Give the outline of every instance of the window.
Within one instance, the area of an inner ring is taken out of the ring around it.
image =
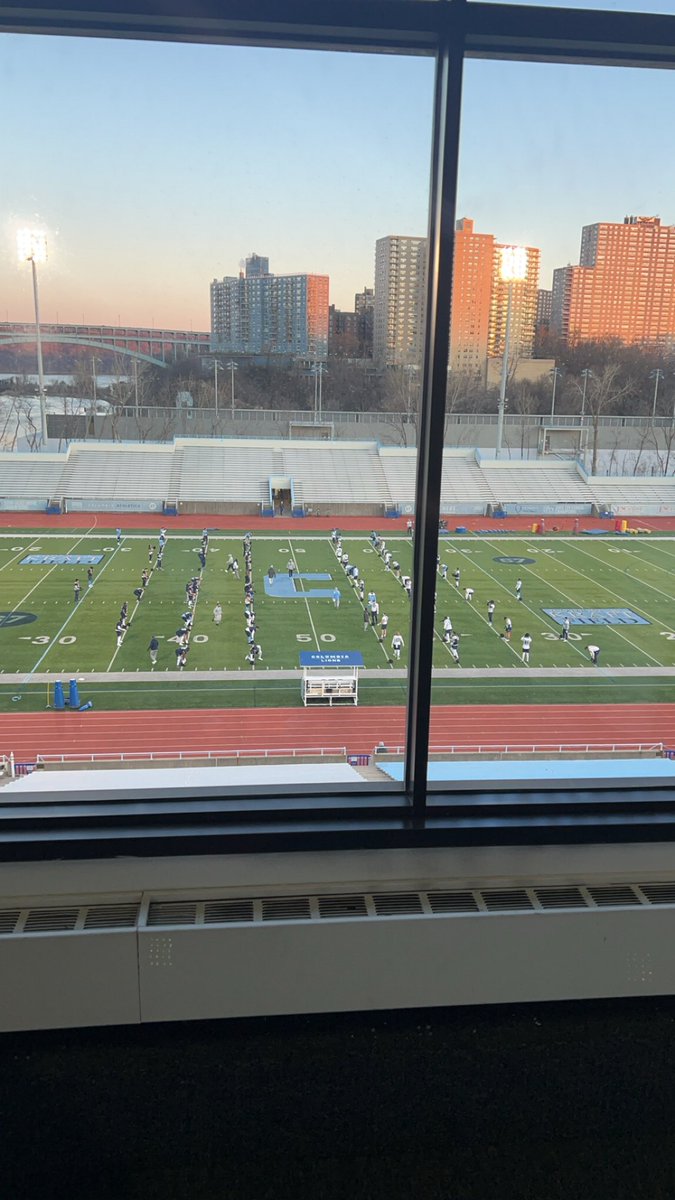
[[[256,15],[255,5],[239,27],[235,18],[206,24],[186,10],[184,22],[175,28],[187,43],[152,41],[167,34],[167,25],[139,16],[137,33],[151,40],[133,42],[122,19],[110,13],[95,21],[87,13],[62,24],[55,16],[51,36],[29,37],[30,8],[2,36],[6,70],[21,74],[33,71],[36,52],[61,79],[73,77],[92,96],[91,120],[111,101],[113,83],[122,74],[132,82],[123,102],[145,113],[149,126],[171,129],[182,170],[166,153],[166,142],[143,146],[136,160],[127,145],[104,138],[100,122],[95,132],[109,155],[100,173],[82,170],[71,149],[63,156],[87,183],[92,201],[87,221],[81,220],[82,261],[99,262],[104,248],[90,217],[122,172],[136,185],[140,177],[150,219],[145,228],[124,225],[117,250],[89,283],[69,299],[71,328],[104,319],[100,345],[85,342],[86,351],[94,349],[71,371],[82,399],[75,415],[52,411],[62,450],[68,444],[67,473],[63,462],[36,455],[46,472],[38,491],[17,481],[15,500],[62,507],[61,517],[101,512],[101,499],[112,514],[119,489],[140,513],[163,514],[177,508],[182,518],[216,516],[228,487],[230,505],[257,504],[271,531],[279,520],[326,519],[315,511],[327,493],[326,479],[335,480],[336,494],[328,496],[332,519],[338,528],[347,522],[344,496],[369,511],[378,537],[369,543],[369,531],[342,529],[345,566],[359,565],[359,576],[348,580],[327,529],[321,547],[310,546],[312,529],[299,523],[278,534],[254,531],[253,546],[264,553],[264,568],[254,563],[258,575],[259,613],[288,602],[290,614],[278,627],[269,623],[266,643],[252,640],[240,594],[240,631],[228,633],[228,648],[240,636],[240,662],[213,648],[228,608],[221,603],[232,580],[223,572],[214,587],[204,565],[201,586],[186,598],[188,662],[180,662],[185,634],[162,635],[171,648],[152,649],[156,622],[149,591],[139,585],[128,636],[116,634],[104,671],[119,665],[118,701],[125,708],[142,657],[149,676],[146,688],[173,704],[178,697],[184,707],[186,669],[202,695],[222,684],[212,674],[226,668],[237,676],[226,680],[228,699],[234,710],[214,718],[230,741],[219,746],[208,742],[206,712],[191,716],[202,750],[234,749],[231,739],[254,726],[263,744],[247,748],[269,756],[270,749],[292,751],[288,784],[297,792],[302,752],[316,748],[301,745],[305,706],[285,703],[293,686],[298,694],[302,682],[296,673],[290,682],[278,673],[297,669],[298,648],[307,645],[320,654],[343,634],[333,631],[331,620],[343,624],[347,605],[356,605],[363,618],[360,652],[367,668],[381,655],[385,676],[360,676],[358,720],[363,729],[371,707],[384,710],[384,738],[391,757],[400,761],[390,783],[378,786],[363,775],[350,789],[364,806],[386,795],[386,803],[403,811],[412,803],[415,818],[424,822],[433,665],[447,673],[433,682],[437,706],[449,707],[455,665],[453,631],[434,607],[440,576],[454,604],[473,605],[477,578],[485,578],[478,545],[459,531],[453,549],[459,567],[445,561],[437,545],[438,520],[495,517],[488,507],[518,503],[523,517],[541,498],[507,501],[514,480],[487,479],[461,406],[471,402],[476,372],[487,358],[496,359],[511,337],[528,360],[534,353],[540,246],[524,211],[497,229],[485,207],[484,182],[464,191],[466,124],[459,138],[462,71],[465,73],[464,121],[471,121],[481,71],[491,82],[482,92],[486,127],[479,141],[485,163],[502,165],[495,191],[509,181],[510,204],[532,200],[538,188],[513,169],[513,157],[531,162],[533,98],[553,72],[574,72],[586,82],[597,66],[583,66],[584,59],[669,66],[675,57],[672,23],[666,17],[626,18],[616,23],[610,14],[573,13],[549,19],[544,4],[525,19],[517,7],[410,3],[397,6],[397,28],[373,26],[380,9],[346,5],[344,29],[335,25],[335,8],[317,4],[315,26],[308,32],[292,2],[282,6],[274,30]],[[214,328],[193,375],[180,370],[183,350],[174,342],[170,369],[162,360],[124,370],[105,339],[136,320],[149,327],[146,359],[157,358],[152,329],[179,328],[188,321],[181,308],[199,277],[201,324],[213,313]],[[30,651],[19,634],[14,654],[22,691],[4,695],[7,729],[22,712],[11,696],[27,694],[41,668],[85,679],[97,672],[79,655],[78,635],[88,594],[75,595],[60,627]],[[53,295],[47,300],[47,278],[58,284],[65,306],[69,285],[80,265],[59,255],[67,245],[68,214],[59,186],[59,152],[65,149],[62,114],[52,105],[54,136],[46,140],[51,159],[40,164],[40,179],[54,190],[40,201],[40,218],[52,205],[60,238],[43,273],[43,320],[62,322]],[[358,275],[362,263],[369,261],[368,279],[376,281],[371,372],[363,364],[365,355],[349,353],[349,333],[338,350],[329,344],[328,299],[352,313],[353,295],[365,281]],[[96,565],[114,608],[119,598],[112,585],[133,581],[122,572],[123,551],[138,557],[142,535],[143,553],[151,553],[153,530],[119,517],[140,534],[123,531],[131,546],[114,543],[109,551],[97,532],[80,528],[81,537],[102,542]],[[204,546],[199,528],[194,544],[179,545],[185,523],[176,525],[166,545],[185,555],[185,567],[193,568],[200,550],[210,565],[216,555],[245,557],[247,550],[239,544],[246,529],[245,519],[233,531],[237,545],[212,527]],[[324,662],[322,674],[303,676],[304,699],[326,705],[329,717],[340,700],[350,700],[351,664]],[[382,594],[393,596],[400,618],[387,629],[387,646],[400,633],[399,654],[389,654],[377,610],[372,622],[367,590],[363,601],[359,581],[366,571],[382,573]],[[232,108],[229,87],[241,94],[244,81],[251,95],[260,95],[263,109],[240,110],[236,136],[241,140],[214,153],[224,143],[220,114]],[[455,345],[449,319],[453,289],[462,286],[472,297],[471,347]],[[253,464],[261,445],[256,446],[251,427],[277,420],[282,407],[298,437],[270,439],[265,469]],[[35,406],[21,393],[22,408],[10,391],[5,435],[15,427],[38,442]],[[350,110],[350,98],[377,93],[384,122],[379,136]],[[32,296],[24,276],[12,276],[12,301],[21,294],[14,320],[31,321]],[[522,243],[526,255],[521,276],[506,277],[500,273],[504,247]],[[372,432],[367,449],[349,447],[343,413],[358,418]],[[179,659],[171,665],[183,674],[158,686],[152,679],[153,653]],[[225,463],[221,441],[246,409],[246,424],[234,458]],[[595,314],[584,310],[583,280],[571,302],[565,301],[562,320],[578,308],[579,329],[592,328]],[[549,502],[564,505],[577,484],[561,470],[548,483],[555,498]],[[282,364],[273,378],[269,360],[289,346],[303,346],[304,359]],[[500,661],[486,665],[508,669],[514,650],[507,637],[494,642]],[[22,163],[17,124],[17,146],[11,150],[17,179],[31,179],[29,158]],[[306,306],[291,302],[295,290],[288,281],[299,274],[308,281]],[[192,73],[199,81],[199,94],[180,88],[180,97],[168,82]],[[540,422],[541,445],[527,445],[544,455],[557,429]],[[108,311],[117,285],[129,297],[124,315]],[[462,428],[461,441],[441,455],[448,424]],[[182,607],[182,577],[169,585],[164,601]],[[505,131],[528,130],[513,139],[495,136],[495,98]],[[9,596],[8,611],[31,591],[20,579]],[[155,269],[162,237],[170,247],[164,276]],[[486,612],[472,611],[477,645],[482,624],[495,625]],[[64,355],[44,341],[44,354],[63,372]],[[103,635],[90,637],[86,651],[96,666]],[[282,82],[269,109],[270,63]],[[460,200],[468,205],[467,216],[455,203],[455,169],[460,162]],[[10,199],[12,220],[28,204],[28,194]],[[605,265],[619,244],[619,231],[612,231],[604,252]],[[112,36],[109,41],[68,37],[101,32],[101,20]],[[87,565],[44,562],[24,564],[30,570]],[[629,65],[612,69],[612,83],[632,77]],[[564,416],[563,388],[557,377],[546,378],[551,389],[560,386],[558,415]],[[179,202],[184,224],[169,221],[170,203]],[[138,220],[135,188],[129,184],[128,211]],[[274,732],[264,715],[272,707],[282,711]],[[208,152],[196,149],[192,130],[199,126]],[[589,418],[597,384],[586,377]],[[446,373],[454,358],[473,372]],[[197,639],[197,617],[206,607],[207,623]],[[301,570],[308,552],[318,554],[312,570]],[[200,196],[209,198],[211,225],[201,210]],[[133,436],[133,449],[105,446]],[[351,794],[347,784],[332,780],[340,798]],[[30,524],[26,558],[33,552],[35,527]],[[76,108],[75,97],[63,93],[62,108]],[[326,736],[346,726],[326,720]],[[294,156],[292,187],[286,169],[289,152]],[[88,299],[86,313],[77,313],[76,297]],[[271,138],[264,148],[256,134],[267,128]],[[419,181],[426,180],[431,157],[431,196]],[[177,718],[160,718],[158,728],[168,729]],[[194,435],[179,442],[185,421]],[[275,263],[271,242],[285,248]],[[232,244],[232,227],[238,228],[239,251]],[[513,603],[524,603],[513,580]],[[527,63],[528,58],[548,58],[546,65]],[[272,189],[275,176],[284,179],[283,189]],[[672,195],[664,172],[659,187]],[[473,669],[483,669],[468,646]],[[181,122],[191,138],[178,139]],[[559,455],[568,455],[570,443],[560,444]],[[108,106],[121,129],[119,109]],[[23,101],[19,117],[31,121]],[[96,411],[99,401],[110,406],[104,414]],[[168,388],[169,372],[181,385]],[[591,234],[583,250],[587,256],[593,245]],[[345,397],[358,394],[350,411]],[[283,786],[283,774],[278,774],[272,787]],[[385,703],[374,704],[378,687]],[[150,566],[157,571],[157,545]],[[114,229],[104,240],[115,246]],[[435,55],[437,68],[435,91],[432,76]],[[180,749],[170,732],[170,750]],[[208,496],[204,490],[205,477],[212,481]],[[323,742],[323,751],[342,749]],[[195,179],[203,178],[203,191],[195,187]],[[267,246],[257,243],[262,228]],[[179,718],[184,737],[189,723]],[[260,259],[253,245],[271,259]],[[9,346],[0,347],[9,363]],[[108,353],[107,369],[98,360]],[[33,146],[25,130],[24,147]],[[273,707],[268,696],[282,697]],[[242,144],[249,133],[247,157]]]

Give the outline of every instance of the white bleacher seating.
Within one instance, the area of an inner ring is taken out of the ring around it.
[[[177,481],[172,482],[172,498],[182,502],[260,503],[269,500],[269,476],[273,473],[272,466],[273,449],[267,443],[253,444],[246,441],[209,442],[200,440],[176,443],[176,452],[181,454],[181,468]]]
[[[270,478],[293,480],[295,503],[308,509],[346,506],[413,505],[415,498],[417,452],[415,448],[380,447],[374,442],[319,442],[295,440],[186,438],[167,444],[72,443],[65,454],[0,453],[0,501],[11,507],[13,501],[83,500],[94,510],[97,501],[157,501],[256,506],[269,501]],[[602,509],[621,505],[625,511],[645,505],[675,505],[675,478],[598,476],[586,480],[573,462],[478,459],[474,451],[446,449],[443,462],[441,505],[451,512],[487,504],[596,504]]]
[[[163,500],[167,497],[174,450],[173,446],[115,445],[75,443],[70,445],[67,462],[54,498],[59,500],[66,499],[103,500],[114,501],[156,499]]]
[[[646,481],[628,479],[620,477],[592,477],[589,481],[589,488],[596,503],[602,507],[609,507],[613,504],[675,504],[675,479],[657,479]]]
[[[492,491],[472,453],[464,452],[458,454],[446,451],[443,462],[441,505],[456,505],[463,502],[472,504],[490,502],[494,500]],[[417,451],[413,449],[388,449],[381,450],[380,457],[384,473],[393,502],[411,505],[415,498]]]
[[[578,473],[574,465],[551,466],[543,463],[520,463],[509,466],[483,465],[483,473],[490,486],[494,500],[504,503],[584,503],[589,504],[593,502],[588,485]]]
[[[0,457],[0,499],[38,499],[47,501],[55,496],[67,460],[65,455],[51,454],[2,453]]]
[[[390,504],[391,496],[376,443],[319,443],[315,444],[289,442],[281,444],[285,474],[294,479],[295,502],[302,504]]]

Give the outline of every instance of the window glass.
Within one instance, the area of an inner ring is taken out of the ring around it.
[[[675,4],[670,0],[638,0],[634,3],[629,3],[625,0],[594,0],[592,7],[577,0],[536,0],[536,7],[542,8],[553,7],[562,8],[587,9],[591,7],[595,10],[604,11],[648,13],[667,15],[673,15],[675,11]],[[524,3],[535,6],[535,0],[524,0]],[[509,0],[496,0],[497,3],[507,3]]]
[[[675,624],[672,619],[675,515],[675,216],[672,166],[660,157],[674,92],[670,74],[635,70],[467,61],[464,84],[437,592],[432,777],[454,777],[450,758],[461,750],[563,751],[580,754],[614,746],[647,749],[669,740],[669,729],[660,718],[675,660]],[[494,135],[496,103],[503,137]]]
[[[2,195],[2,321],[0,325],[0,569],[3,577],[0,708],[6,717],[2,751],[32,765],[38,756],[209,755],[246,763],[275,754],[324,763],[329,782],[364,782],[346,762],[356,754],[363,769],[379,742],[403,752],[412,554],[407,528],[414,490],[421,320],[415,289],[426,230],[434,63],[424,58],[5,35],[0,42],[0,62],[13,104],[4,151],[11,168]],[[36,296],[40,305],[43,406],[36,336]],[[56,710],[88,706],[80,716]]]

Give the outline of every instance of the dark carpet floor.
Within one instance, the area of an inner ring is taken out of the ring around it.
[[[0,1036],[0,1200],[52,1200],[52,1196],[99,1200],[537,1200],[675,1200],[675,999],[527,1006],[172,1025]]]

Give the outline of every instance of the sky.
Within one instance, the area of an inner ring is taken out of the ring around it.
[[[16,229],[30,224],[48,231],[49,260],[40,270],[41,320],[209,329],[209,281],[236,273],[252,251],[269,257],[272,272],[329,274],[331,303],[352,310],[355,292],[373,284],[375,240],[387,234],[425,235],[427,224],[433,61],[427,58],[0,35],[0,75],[4,99],[3,182],[0,191],[0,321],[34,318],[30,269],[16,261]],[[581,225],[635,215],[654,215],[675,224],[675,159],[670,153],[675,77],[671,72],[470,61],[465,64],[458,216],[473,217],[477,231],[494,233],[498,240],[541,247],[541,286],[550,287],[552,267],[578,261]]]

